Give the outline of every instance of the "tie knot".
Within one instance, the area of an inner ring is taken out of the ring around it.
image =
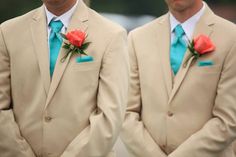
[[[60,32],[63,26],[63,24],[60,20],[56,21],[54,21],[52,20],[49,24],[50,27],[54,32],[59,33]]]
[[[175,31],[175,35],[179,38],[181,38],[185,33],[181,25],[177,25],[174,30]]]

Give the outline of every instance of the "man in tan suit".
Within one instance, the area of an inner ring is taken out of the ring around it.
[[[169,8],[169,13],[161,17],[146,25],[131,32],[128,38],[130,58],[131,74],[129,97],[128,105],[126,113],[122,138],[128,149],[131,157],[234,157],[232,146],[232,142],[236,136],[236,33],[236,29],[235,25],[216,15],[212,12],[205,2],[201,0],[166,0]],[[195,45],[203,48],[210,45],[209,49],[205,49],[209,53],[194,57],[187,47],[189,41],[199,36],[204,34],[205,38],[201,38],[201,43],[195,41]],[[171,66],[176,64],[172,60],[177,58],[181,51],[171,54],[178,47],[185,47],[185,52],[178,70]],[[179,30],[174,30],[178,26]],[[181,34],[177,34],[180,30]]]
[[[0,27],[1,32],[0,37],[0,157],[114,157],[115,155],[111,149],[115,142],[121,128],[124,115],[128,89],[128,54],[126,46],[126,33],[123,28],[105,19],[89,8],[80,0],[43,0],[44,4],[43,6],[24,15],[3,23]],[[88,56],[77,54],[70,54],[63,62],[62,59],[66,54],[67,50],[61,47],[65,44],[61,43],[54,70],[51,59],[52,57],[50,52],[56,52],[53,48],[54,44],[61,41],[60,30],[62,34],[68,32],[76,30],[80,30],[86,32],[87,36],[85,42],[91,42],[85,51]],[[59,31],[55,33],[51,24],[52,23],[56,24]],[[51,39],[55,40],[53,43]]]

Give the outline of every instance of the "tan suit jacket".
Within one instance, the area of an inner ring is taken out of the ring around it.
[[[84,30],[88,34],[87,41],[92,43],[86,51],[88,55],[93,56],[94,62],[77,63],[76,60],[77,55],[69,56],[66,61],[62,63],[60,59],[65,55],[66,49],[61,49],[55,69],[53,78],[50,81],[49,66],[49,56],[47,40],[46,16],[43,6],[27,14],[4,23],[0,27],[0,127],[0,156],[3,157],[101,157],[115,157],[114,152],[111,152],[112,147],[118,135],[121,128],[124,115],[128,89],[128,50],[126,44],[126,33],[124,29],[117,25],[105,19],[89,8],[80,0],[77,9],[73,15],[68,30],[69,31],[76,29]]]
[[[194,33],[194,37],[203,34],[208,35],[216,46],[216,51],[200,57],[197,61],[191,58],[185,67],[182,65],[180,71],[173,79],[170,64],[170,33],[169,14],[163,16],[146,25],[131,32],[128,39],[129,47],[131,70],[131,74],[129,98],[122,135],[122,138],[128,149],[131,157],[234,157],[233,151],[231,143],[236,137],[236,29],[235,25],[217,16],[207,7],[204,14],[200,19],[197,25]],[[215,64],[211,66],[198,66],[198,62],[210,60]],[[184,62],[191,52],[187,51]]]

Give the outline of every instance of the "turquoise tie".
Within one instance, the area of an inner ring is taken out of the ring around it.
[[[185,33],[181,25],[177,25],[174,30],[175,36],[175,37],[171,45],[170,59],[171,63],[171,67],[175,75],[176,75],[182,63],[182,61],[184,57],[185,53],[187,49],[187,46],[184,40],[183,39],[183,35],[184,37]]]
[[[63,23],[60,21],[51,21],[49,25],[51,29],[50,35],[49,37],[50,53],[50,75],[52,78],[55,66],[58,56],[62,43],[62,38],[60,34],[60,32],[63,26]]]

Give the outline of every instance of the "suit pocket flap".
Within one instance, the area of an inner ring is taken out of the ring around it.
[[[99,69],[100,65],[100,62],[83,62],[79,63],[75,63],[73,66],[73,69],[80,71],[84,71],[93,70]]]

